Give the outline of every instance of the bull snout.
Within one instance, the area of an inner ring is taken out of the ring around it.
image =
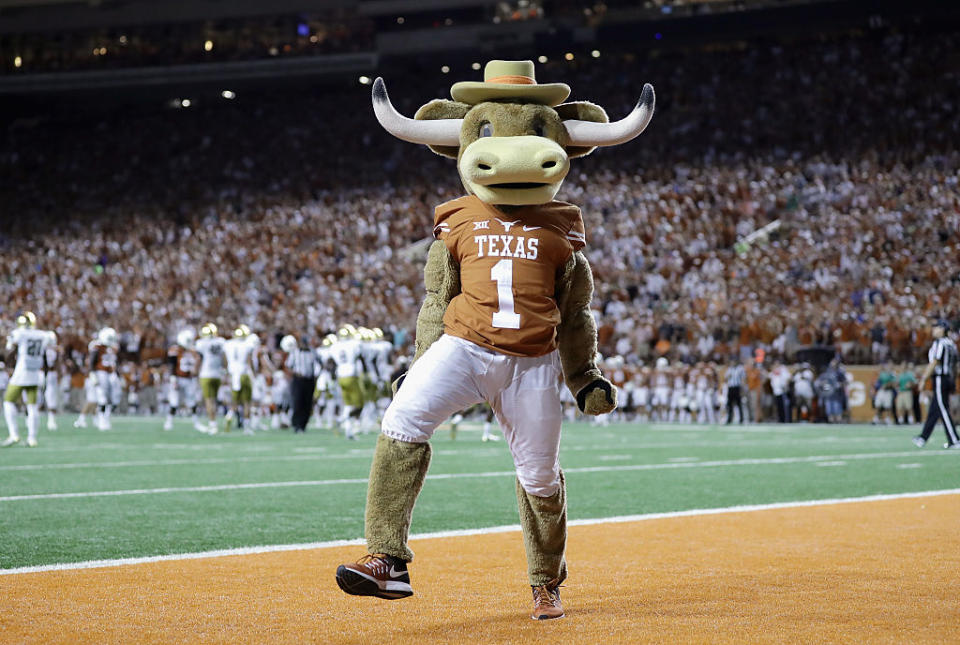
[[[522,188],[534,185],[554,184],[563,180],[569,169],[569,161],[564,149],[555,142],[544,137],[530,136],[510,137],[484,137],[470,144],[460,158],[460,171],[465,181],[488,187]]]

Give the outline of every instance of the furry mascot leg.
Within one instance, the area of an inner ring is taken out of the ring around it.
[[[429,443],[415,443],[399,441],[381,434],[378,438],[369,478],[365,520],[365,534],[368,552],[372,554],[382,553],[408,562],[412,561],[414,555],[407,545],[413,507],[422,488],[431,458],[431,448]]]
[[[564,474],[560,472],[560,488],[551,497],[539,497],[526,492],[518,479],[516,485],[519,512],[527,558],[529,579],[532,586],[548,585],[555,586],[563,582],[568,575],[564,556],[567,533],[567,515]]]

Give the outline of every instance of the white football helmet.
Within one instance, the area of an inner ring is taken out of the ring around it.
[[[297,347],[297,343],[296,338],[292,335],[287,335],[282,338],[280,342],[280,346],[281,350],[289,354],[294,351]]]
[[[214,323],[210,322],[202,326],[200,334],[203,338],[215,337],[218,333],[218,328]]]
[[[242,324],[234,330],[234,337],[239,338],[248,338],[251,334],[251,330],[246,324]]]
[[[99,342],[105,345],[112,346],[116,346],[118,343],[118,336],[116,330],[111,327],[105,327],[99,331],[98,336]]]
[[[177,344],[184,348],[188,348],[192,347],[195,341],[195,333],[194,329],[189,327],[181,330],[177,335]]]

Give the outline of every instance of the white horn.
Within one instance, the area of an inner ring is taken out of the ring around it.
[[[459,137],[463,119],[416,120],[405,117],[395,110],[390,101],[383,79],[378,76],[373,85],[372,92],[373,108],[379,123],[390,133],[399,139],[418,144],[459,147],[460,143]]]
[[[572,147],[588,147],[617,145],[631,140],[643,132],[649,123],[654,113],[655,97],[653,86],[649,84],[645,84],[638,102],[633,110],[627,117],[612,123],[601,123],[578,120],[568,120],[563,122],[569,137],[568,145]]]

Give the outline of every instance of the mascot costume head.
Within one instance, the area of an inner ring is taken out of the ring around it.
[[[561,420],[559,381],[561,375],[582,412],[593,415],[609,413],[616,407],[617,391],[596,365],[597,332],[590,306],[593,290],[592,272],[583,252],[587,236],[578,207],[555,200],[573,158],[589,154],[596,148],[624,143],[644,132],[654,113],[654,90],[646,84],[632,113],[612,124],[602,108],[589,102],[565,102],[571,89],[563,83],[537,84],[533,62],[495,60],[486,64],[483,81],[458,82],[451,87],[452,100],[438,99],[424,104],[411,120],[392,106],[382,78],[373,84],[373,107],[379,123],[394,136],[455,160],[466,196],[436,207],[433,241],[423,275],[427,294],[418,316],[415,359],[384,416],[369,480],[366,516],[367,557],[338,569],[337,582],[346,593],[396,599],[413,594],[405,566],[414,556],[406,544],[413,507],[425,478],[431,455],[429,439],[440,422],[467,405],[487,400],[496,413],[517,465],[517,495],[536,619],[562,617],[558,587],[565,578],[566,507],[565,486],[558,458]],[[502,364],[510,378],[492,381],[493,366]],[[404,571],[403,579],[380,580],[380,571]]]
[[[452,100],[436,99],[421,107],[413,120],[403,116],[392,107],[383,79],[378,78],[373,85],[373,103],[376,116],[386,130],[402,140],[427,145],[437,154],[457,160],[460,176],[466,190],[488,204],[511,206],[549,203],[555,197],[570,168],[570,159],[587,155],[597,147],[621,144],[639,135],[649,125],[654,109],[654,93],[652,85],[646,84],[633,111],[621,121],[610,123],[602,107],[584,101],[564,103],[571,89],[564,83],[537,84],[532,61],[495,61],[486,64],[483,82],[464,81],[454,84],[451,89]]]

